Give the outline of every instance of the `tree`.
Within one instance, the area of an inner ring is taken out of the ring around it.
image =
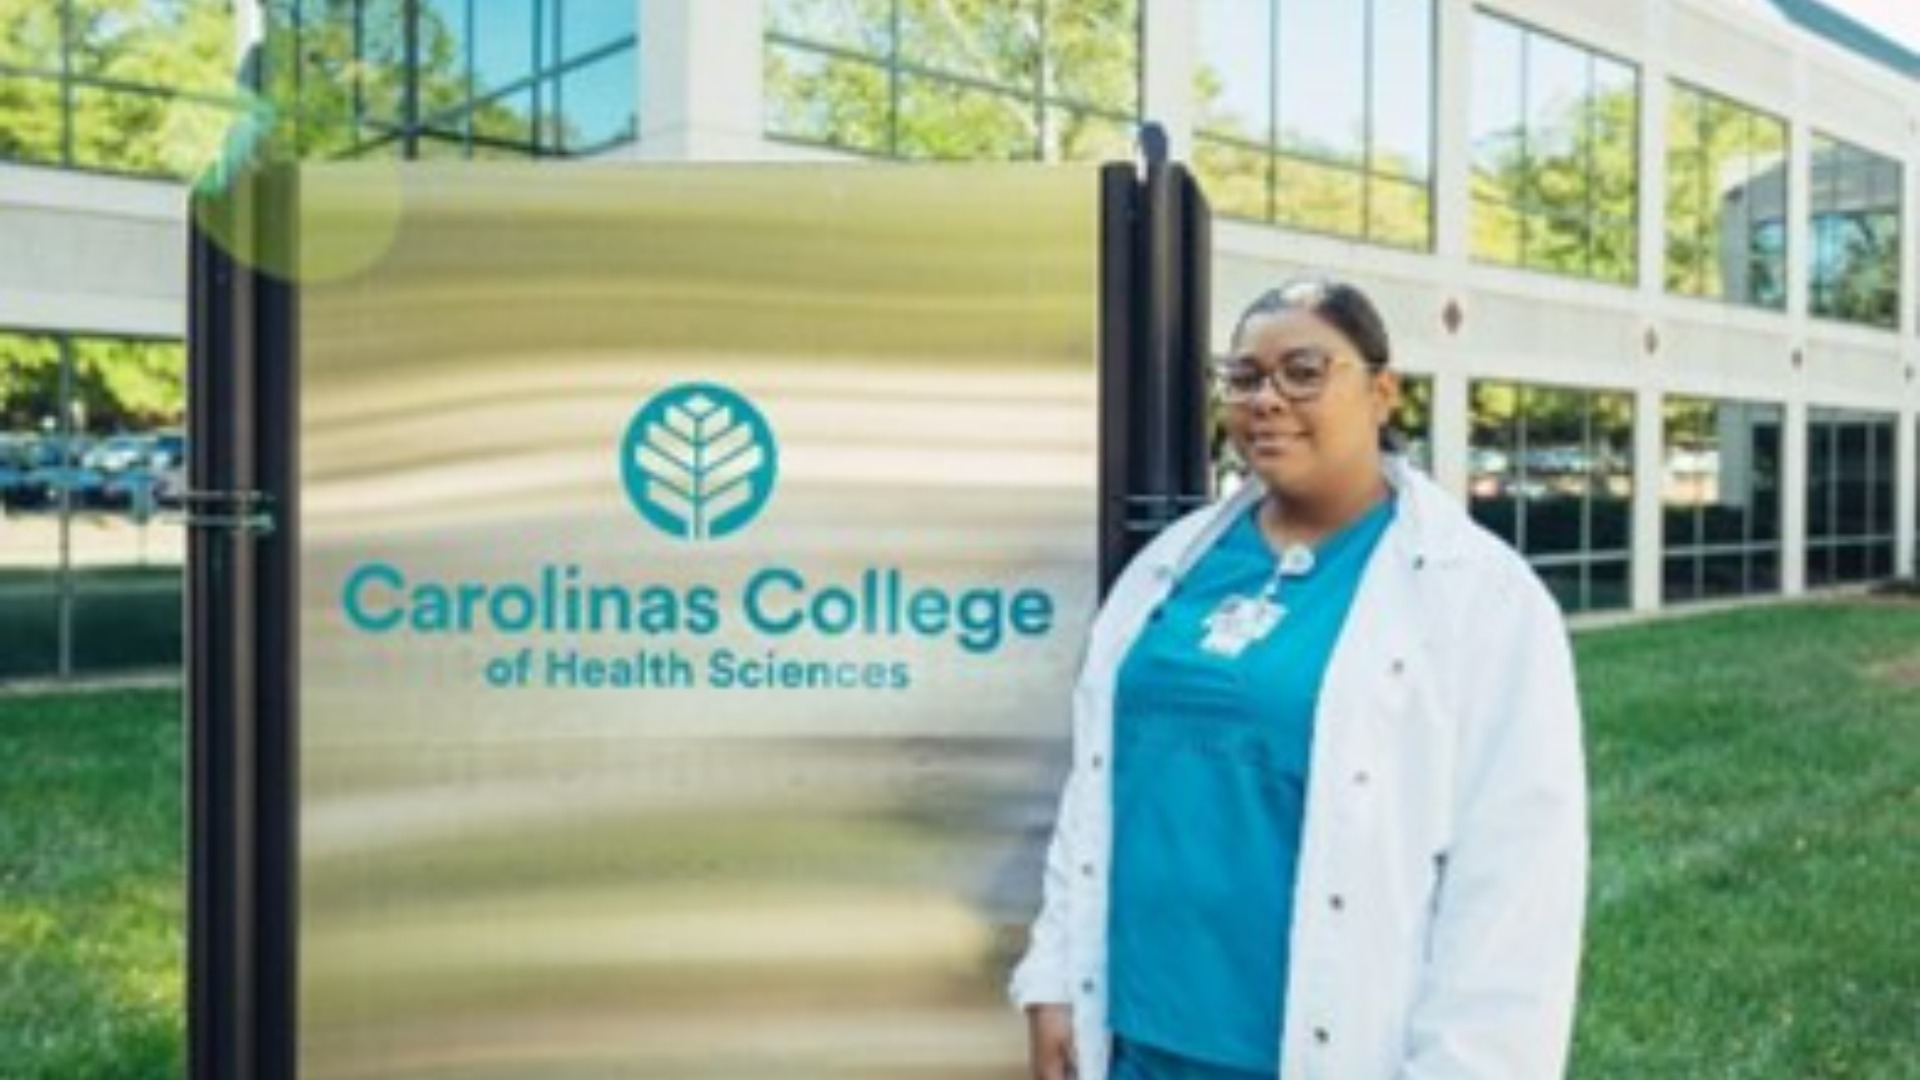
[[[768,6],[768,31],[777,38],[764,53],[769,131],[773,133],[880,155],[955,160],[1085,160],[1126,154],[1139,95],[1138,0],[893,0],[778,0]]]
[[[1510,131],[1486,140],[1474,177],[1474,252],[1496,261],[1625,283],[1634,280],[1637,262],[1638,87],[1632,83],[1567,99],[1550,121],[1526,132]]]
[[[578,133],[567,118],[547,107],[537,111],[514,106],[522,88],[482,87],[467,69],[464,43],[472,27],[452,23],[438,5],[400,0],[275,0],[269,5],[264,62],[267,97],[273,109],[271,157],[281,161],[407,155],[409,142],[417,156],[446,156],[435,148],[454,154],[491,149],[529,155],[570,145]],[[408,18],[413,19],[413,61],[408,56]],[[538,78],[551,86],[553,76],[529,73],[527,88]]]
[[[187,175],[203,164],[217,145],[232,102],[232,17],[226,0],[0,0],[0,63],[37,74],[0,79],[0,157],[139,173]]]
[[[1338,144],[1285,127],[1274,135],[1253,128],[1259,119],[1239,116],[1223,106],[1225,78],[1215,65],[1204,60],[1195,66],[1194,89],[1197,134],[1194,165],[1215,209],[1226,214],[1420,249],[1431,243],[1431,185],[1424,168],[1400,153],[1367,147],[1366,131],[1356,130]]]

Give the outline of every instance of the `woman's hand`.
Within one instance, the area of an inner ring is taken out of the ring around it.
[[[1077,1061],[1073,1039],[1071,1007],[1063,1004],[1034,1004],[1027,1007],[1029,1027],[1030,1070],[1033,1080],[1070,1080],[1077,1076]]]

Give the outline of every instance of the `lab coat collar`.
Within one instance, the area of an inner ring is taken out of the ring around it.
[[[1412,466],[1401,453],[1383,454],[1381,472],[1394,494],[1396,514],[1383,541],[1395,555],[1416,567],[1449,563],[1461,557],[1472,522],[1461,507],[1432,480]],[[1266,485],[1251,478],[1211,508],[1197,532],[1178,551],[1165,576],[1181,578],[1235,520],[1266,495]]]

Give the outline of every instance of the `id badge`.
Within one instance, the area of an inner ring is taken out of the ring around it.
[[[1202,650],[1226,658],[1237,658],[1247,647],[1269,635],[1286,616],[1286,609],[1265,596],[1251,597],[1232,596],[1226,599],[1203,622],[1207,632],[1201,643]]]

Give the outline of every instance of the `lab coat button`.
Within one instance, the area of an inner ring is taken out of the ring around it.
[[[1354,773],[1353,778],[1353,783],[1357,786],[1364,786],[1368,784],[1370,780],[1370,774],[1365,770],[1359,770]]]
[[[1095,982],[1091,979],[1084,979],[1081,984],[1082,993],[1091,994],[1095,991]]]
[[[1336,912],[1341,912],[1344,908],[1344,901],[1342,896],[1338,894],[1334,894],[1329,898],[1330,907]]]
[[[1405,670],[1405,662],[1403,658],[1396,657],[1392,662],[1391,669],[1393,675],[1400,676],[1404,674]]]
[[[1093,862],[1087,862],[1082,864],[1081,870],[1084,876],[1091,877],[1094,875],[1095,869]]]
[[[1104,756],[1099,754],[1093,754],[1090,760],[1090,767],[1095,770],[1100,769],[1104,763]]]
[[[1316,1027],[1313,1032],[1313,1036],[1317,1044],[1324,1046],[1330,1043],[1330,1033],[1325,1027]]]

